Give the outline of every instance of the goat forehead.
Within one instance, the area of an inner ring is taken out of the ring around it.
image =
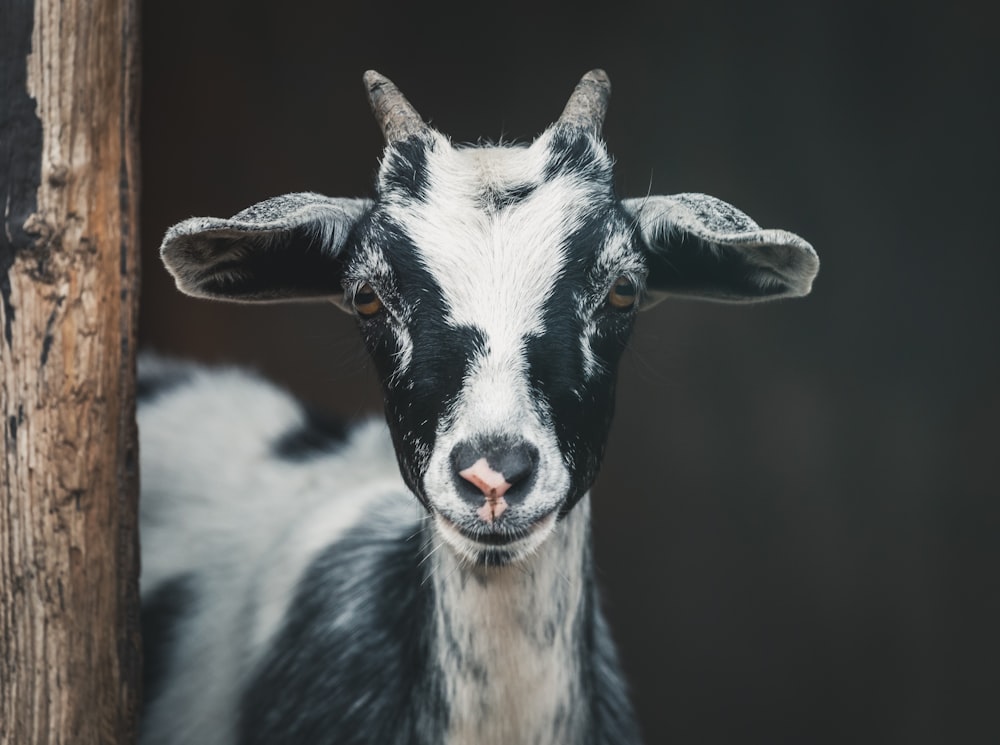
[[[455,325],[475,325],[494,333],[498,327],[519,328],[522,334],[537,331],[538,311],[563,270],[567,259],[566,237],[573,232],[576,215],[552,208],[549,199],[536,198],[494,217],[487,217],[480,208],[446,199],[439,203],[429,202],[418,212],[403,212],[394,216],[412,240],[420,262],[441,289],[448,320]]]
[[[422,266],[441,290],[446,321],[457,326],[476,326],[493,341],[511,341],[543,332],[543,307],[555,284],[563,279],[571,262],[576,266],[591,260],[599,245],[573,246],[574,238],[587,223],[601,222],[611,213],[610,166],[589,171],[552,168],[558,154],[546,141],[527,147],[495,147],[456,149],[437,145],[419,156],[419,166],[425,170],[418,191],[400,190],[385,199],[386,215],[404,230]],[[601,148],[593,152],[591,159],[608,160]]]
[[[521,184],[529,185],[536,184],[544,179],[544,168],[550,153],[546,148],[523,146],[481,146],[461,148],[436,148],[428,161],[429,174],[433,180],[445,185],[449,182],[465,183],[476,193],[488,188],[508,189]]]

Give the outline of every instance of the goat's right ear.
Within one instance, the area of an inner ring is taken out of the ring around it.
[[[335,199],[312,193],[294,193],[264,201],[242,211],[230,219],[194,218],[183,221],[169,229],[161,246],[161,257],[182,292],[197,297],[243,302],[337,298],[342,292],[343,251],[354,235],[356,226],[369,211],[372,202],[362,199]]]

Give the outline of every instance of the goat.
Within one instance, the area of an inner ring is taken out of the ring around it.
[[[638,311],[672,295],[738,302],[806,295],[819,268],[811,245],[790,232],[760,229],[744,212],[700,193],[619,200],[613,189],[612,163],[600,134],[611,86],[602,70],[583,76],[558,119],[529,144],[459,146],[425,123],[392,82],[372,70],[364,75],[371,104],[386,139],[373,199],[336,199],[300,192],[264,201],[228,219],[189,218],[167,231],[160,253],[182,292],[198,297],[234,301],[325,300],[353,313],[382,382],[387,424],[330,425],[269,384],[237,370],[214,371],[150,357],[141,362],[143,596],[147,667],[143,745],[499,744],[636,743],[640,738],[595,588],[590,539],[590,498],[613,413],[616,369]]]

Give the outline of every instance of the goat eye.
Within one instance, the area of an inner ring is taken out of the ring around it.
[[[363,283],[355,292],[353,298],[353,307],[360,316],[365,317],[370,317],[375,315],[382,309],[383,305],[381,300],[378,295],[369,283]]]
[[[615,280],[610,289],[608,295],[608,301],[612,307],[624,310],[630,308],[635,304],[637,296],[637,289],[635,284],[632,280],[625,276],[620,276]]]

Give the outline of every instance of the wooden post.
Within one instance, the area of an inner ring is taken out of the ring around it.
[[[134,743],[140,691],[140,641],[138,624],[137,453],[134,410],[135,335],[137,308],[137,244],[138,0],[0,0],[0,409],[3,452],[0,458],[0,745],[78,745]]]

